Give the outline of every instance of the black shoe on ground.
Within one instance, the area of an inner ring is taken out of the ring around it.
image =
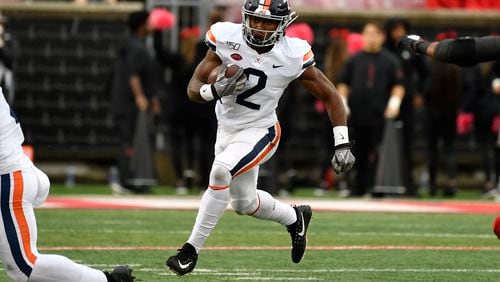
[[[312,210],[310,206],[306,205],[300,206],[294,206],[297,216],[297,221],[291,225],[287,226],[287,229],[290,234],[292,242],[292,248],[291,252],[292,260],[295,264],[296,263],[300,262],[304,254],[306,248],[307,240],[307,232],[308,226],[312,216]]]
[[[181,249],[179,249],[176,255],[172,256],[166,261],[166,265],[169,269],[175,273],[180,276],[190,273],[195,268],[198,256],[194,247],[190,243],[185,243]]]
[[[109,282],[133,282],[135,279],[135,277],[131,275],[133,270],[131,269],[126,265],[120,265],[115,268],[111,273],[105,272],[104,272]]]

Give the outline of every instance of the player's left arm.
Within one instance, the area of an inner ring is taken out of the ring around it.
[[[327,111],[332,124],[335,144],[335,154],[332,160],[334,170],[338,173],[350,170],[354,164],[355,159],[350,151],[351,147],[349,140],[348,134],[346,111],[341,97],[334,85],[328,79],[319,69],[313,66],[309,66],[298,79],[310,93],[319,99],[323,102]]]
[[[317,67],[312,66],[307,68],[298,79],[310,93],[323,102],[328,113],[332,126],[346,126],[347,117],[346,116],[346,112],[340,95],[334,85],[328,79]]]

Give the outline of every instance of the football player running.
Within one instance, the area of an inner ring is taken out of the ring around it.
[[[58,255],[40,254],[37,249],[37,228],[34,207],[40,206],[45,200],[49,192],[50,183],[47,175],[37,168],[23,152],[21,145],[25,140],[19,122],[7,102],[0,87],[0,221],[2,225],[0,229],[0,257],[3,262],[5,271],[12,281],[49,282],[130,282],[135,281],[128,266],[118,266],[110,273],[104,272],[76,263],[65,257]]]
[[[238,214],[276,222],[285,226],[290,234],[292,243],[291,257],[293,262],[299,263],[305,251],[307,229],[312,216],[311,206],[290,206],[274,199],[269,193],[257,189],[257,182],[259,166],[268,160],[277,149],[281,133],[275,110],[283,91],[291,81],[297,79],[316,97],[322,100],[326,107],[332,124],[335,143],[334,154],[332,161],[334,170],[338,173],[350,170],[356,160],[351,152],[346,123],[346,113],[342,100],[334,86],[315,65],[314,56],[310,46],[306,41],[284,36],[286,27],[296,18],[295,13],[291,11],[287,0],[246,0],[242,10],[243,24],[220,22],[212,25],[206,34],[205,40],[210,49],[195,70],[187,89],[190,100],[201,103],[212,100],[218,100],[215,109],[218,121],[217,139],[215,146],[215,158],[210,174],[209,186],[202,198],[195,224],[188,240],[177,253],[166,261],[166,266],[179,275],[190,273],[195,267],[200,249],[220,218],[229,203]],[[225,69],[228,64],[234,64],[241,67],[234,76],[226,77]],[[213,69],[223,65],[214,84],[207,83]]]

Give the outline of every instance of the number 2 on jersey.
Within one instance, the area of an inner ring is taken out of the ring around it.
[[[260,110],[260,105],[247,101],[246,99],[264,89],[266,85],[267,79],[267,75],[263,71],[252,68],[248,68],[243,71],[247,75],[248,81],[252,75],[258,78],[257,84],[253,87],[247,90],[240,94],[236,98],[236,103],[254,110]]]

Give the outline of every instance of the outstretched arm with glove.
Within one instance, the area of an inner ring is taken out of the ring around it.
[[[403,37],[398,41],[397,45],[413,52],[417,54],[426,55],[432,57],[441,62],[452,63],[462,66],[472,66],[478,63],[492,61],[500,58],[500,36],[489,36],[474,38],[469,37],[453,39],[448,39],[438,42],[430,42],[423,39],[417,35],[408,35]]]

